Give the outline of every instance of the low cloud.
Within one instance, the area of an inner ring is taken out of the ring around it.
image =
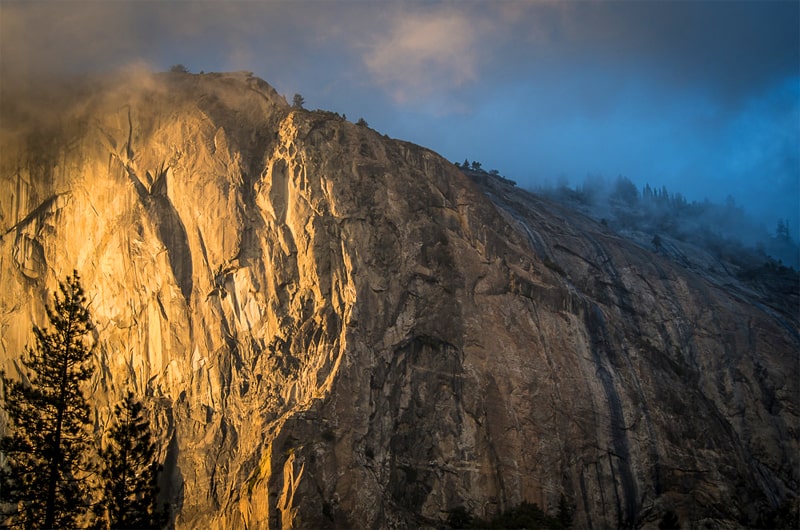
[[[310,105],[361,116],[389,134],[422,143],[458,159],[477,157],[521,181],[530,176],[565,172],[581,179],[586,171],[644,177],[673,186],[672,182],[701,191],[725,180],[725,187],[756,198],[793,201],[791,217],[796,224],[798,110],[800,78],[800,4],[795,0],[766,2],[567,2],[552,0],[381,2],[275,2],[84,0],[57,2],[0,0],[0,111],[0,132],[17,129],[21,120],[60,106],[33,102],[31,95],[60,75],[111,72],[130,64],[145,64],[159,71],[181,62],[193,71],[252,70],[286,95],[301,91]],[[755,189],[756,178],[771,182],[763,191]]]
[[[363,61],[374,82],[390,93],[396,102],[403,103],[417,102],[435,93],[446,93],[476,80],[479,74],[481,25],[468,16],[466,12],[445,8],[411,11],[398,11],[391,19],[385,32],[374,36],[363,47]]]

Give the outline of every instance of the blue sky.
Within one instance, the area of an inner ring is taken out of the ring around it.
[[[796,239],[800,231],[800,1],[662,1],[497,1],[353,2],[316,1],[14,2],[1,0],[0,9],[0,86],[46,72],[104,71],[139,63],[160,71],[180,62],[193,71],[251,70],[289,98],[296,92],[303,93],[308,107],[339,111],[353,120],[363,116],[378,131],[430,147],[451,160],[476,159],[526,186],[566,178],[578,184],[588,175],[626,176],[639,184],[664,185],[691,198],[723,201],[728,194],[772,228],[780,217],[790,219]]]

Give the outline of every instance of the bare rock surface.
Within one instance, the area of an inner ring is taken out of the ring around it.
[[[173,506],[177,528],[438,528],[456,506],[486,518],[527,500],[554,514],[562,495],[574,508],[577,528],[655,527],[669,510],[685,525],[720,527],[759,526],[775,513],[797,504],[800,475],[798,359],[800,332],[794,303],[763,304],[763,296],[729,289],[624,239],[591,220],[494,178],[471,179],[430,150],[388,138],[329,113],[292,109],[270,86],[246,73],[197,75],[169,74],[111,81],[73,97],[56,119],[3,133],[0,167],[0,366],[13,375],[34,323],[44,325],[47,294],[74,268],[82,275],[96,327],[96,372],[90,392],[98,429],[108,420],[113,403],[129,388],[146,397],[166,468],[163,492]]]

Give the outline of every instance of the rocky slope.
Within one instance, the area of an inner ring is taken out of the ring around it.
[[[5,109],[0,166],[0,365],[12,374],[34,322],[43,325],[46,294],[73,268],[81,273],[97,328],[97,371],[91,389],[98,428],[108,421],[110,406],[128,387],[147,397],[166,467],[164,486],[179,528],[394,528],[440,526],[457,506],[486,517],[529,500],[553,514],[562,496],[575,507],[575,526],[593,528],[655,526],[669,510],[685,525],[763,525],[774,512],[796,509],[798,490],[798,356],[800,337],[796,313],[729,291],[611,233],[599,224],[492,178],[473,181],[430,150],[385,137],[328,113],[293,110],[263,80],[240,74],[172,74],[108,80],[75,88],[54,119],[21,104]]]

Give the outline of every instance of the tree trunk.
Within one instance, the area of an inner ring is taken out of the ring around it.
[[[72,312],[69,320],[64,342],[65,349],[61,371],[59,394],[57,405],[57,414],[53,444],[51,454],[50,471],[47,494],[44,527],[49,530],[55,528],[55,517],[56,491],[60,476],[59,468],[61,463],[61,440],[63,419],[66,406],[66,390],[68,382],[68,373],[70,353],[70,347],[72,336]]]

